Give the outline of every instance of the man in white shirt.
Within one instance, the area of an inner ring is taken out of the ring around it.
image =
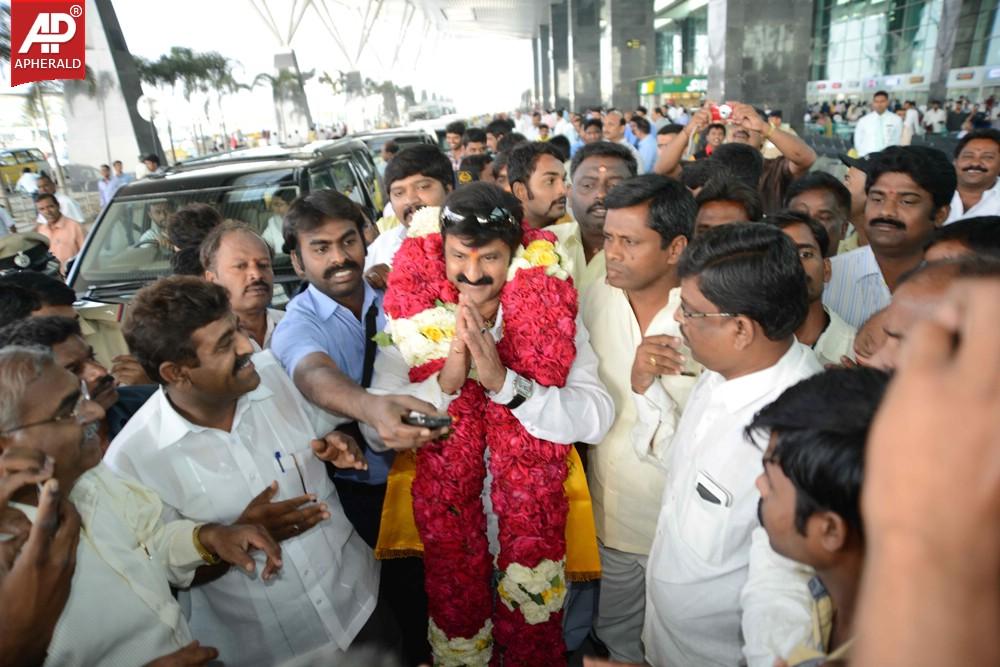
[[[84,214],[78,203],[71,197],[61,192],[57,192],[57,187],[54,181],[46,175],[42,173],[37,180],[37,190],[38,194],[50,194],[55,196],[59,204],[59,208],[63,215],[82,224],[85,220]],[[38,224],[45,224],[44,216],[39,213],[37,220]]]
[[[922,146],[893,146],[868,161],[866,188],[867,196],[865,208],[867,245],[831,259],[832,276],[823,294],[823,303],[852,326],[860,327],[875,313],[889,305],[891,294],[900,278],[923,261],[924,249],[935,231],[947,218],[956,183],[955,172],[945,155],[939,150]]]
[[[863,157],[870,153],[880,151],[890,146],[899,145],[902,136],[903,122],[895,113],[888,111],[889,101],[888,93],[879,91],[874,94],[872,101],[872,110],[858,121],[854,135],[854,146],[859,156]]]
[[[618,110],[610,110],[605,116],[603,123],[603,128],[604,140],[620,144],[628,148],[637,162],[639,174],[645,173],[644,161],[638,150],[630,143],[626,137],[626,121],[623,113]]]
[[[114,179],[111,175],[111,170],[110,166],[106,164],[101,164],[100,169],[101,177],[98,181],[98,188],[101,208],[103,209],[111,200],[117,187]]]
[[[761,224],[737,223],[711,229],[694,239],[680,261],[681,303],[675,315],[693,357],[705,367],[687,402],[666,460],[667,481],[647,571],[646,615],[643,636],[648,664],[676,667],[747,664],[751,667],[767,667],[808,632],[810,614],[809,575],[773,552],[756,516],[760,497],[754,482],[761,469],[761,452],[743,433],[758,409],[773,400],[787,387],[822,369],[811,349],[796,342],[793,334],[808,310],[805,276],[792,241],[778,230]]]
[[[795,244],[806,276],[809,302],[809,308],[805,319],[795,332],[797,341],[812,348],[821,364],[839,365],[843,356],[853,358],[853,346],[856,330],[823,305],[822,298],[825,285],[831,278],[831,262],[829,256],[829,239],[825,226],[807,214],[793,211],[785,211],[768,217],[766,221],[781,229]]]
[[[228,516],[263,525],[283,547],[283,574],[265,587],[253,585],[242,573],[230,570],[182,595],[194,634],[220,649],[228,664],[251,667],[326,664],[341,657],[371,616],[377,592],[378,569],[371,552],[347,521],[322,461],[341,467],[362,468],[364,459],[353,440],[329,431],[335,423],[323,412],[312,410],[268,350],[255,355],[249,339],[238,327],[224,288],[194,277],[176,276],[161,280],[139,292],[131,304],[124,336],[148,375],[161,386],[113,441],[106,457],[109,466],[127,478],[138,480],[159,493],[168,515],[204,521]]]
[[[277,324],[284,317],[284,311],[269,308],[273,293],[274,272],[272,264],[273,252],[270,246],[245,223],[230,220],[222,223],[213,229],[203,241],[200,250],[200,261],[205,270],[203,276],[206,280],[224,286],[228,292],[232,309],[238,318],[240,327],[252,340],[258,350],[270,348],[271,337]]]
[[[246,552],[251,548],[263,549],[267,562],[260,576],[269,582],[281,563],[277,545],[260,526],[228,526],[184,520],[161,522],[162,502],[149,488],[119,479],[102,465],[97,423],[105,417],[102,408],[88,398],[78,378],[55,363],[51,353],[34,347],[9,346],[0,351],[0,406],[0,451],[30,450],[49,457],[59,496],[68,498],[79,514],[81,527],[71,588],[48,647],[47,665],[131,667],[146,664],[162,656],[176,660],[167,664],[203,664],[220,654],[192,645],[192,634],[180,607],[172,595],[170,586],[189,587],[198,567],[224,559],[240,567],[250,586],[263,588],[265,583],[252,577],[257,559]],[[33,493],[11,505],[33,523],[41,500]],[[45,493],[56,490],[47,484]]]
[[[1000,131],[991,128],[976,130],[968,133],[959,141],[954,154],[954,166],[957,178],[957,188],[951,200],[950,212],[945,225],[961,219],[975,217],[1000,215],[1000,182],[997,177],[1000,173]]]
[[[30,167],[25,167],[15,186],[15,191],[33,195],[38,192],[38,181],[39,175],[34,173]]]
[[[681,183],[653,173],[623,180],[607,195],[607,217],[603,230],[608,280],[592,283],[581,300],[581,311],[599,361],[600,377],[615,402],[616,419],[606,438],[588,453],[588,473],[601,559],[600,600],[593,632],[607,648],[613,661],[643,662],[642,636],[646,565],[655,530],[665,473],[651,458],[665,459],[669,450],[669,442],[696,378],[682,373],[680,332],[674,317],[680,296],[676,270],[678,261],[692,233],[695,210],[694,199]],[[654,428],[640,428],[639,415],[645,412],[660,415]]]
[[[387,166],[384,181],[398,224],[388,229],[380,227],[382,233],[368,247],[365,262],[365,278],[375,289],[384,289],[393,258],[405,239],[409,225],[415,212],[425,206],[441,206],[447,195],[454,187],[454,173],[450,160],[435,146],[420,144],[401,150]]]
[[[923,123],[924,127],[929,134],[943,134],[946,130],[947,113],[942,107],[940,101],[936,100],[931,100],[930,107],[924,114]]]

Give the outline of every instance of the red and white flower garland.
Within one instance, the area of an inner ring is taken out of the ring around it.
[[[412,485],[414,518],[423,543],[430,621],[429,635],[437,665],[536,665],[548,667],[563,662],[562,606],[565,595],[565,529],[568,507],[564,491],[569,445],[542,441],[530,435],[506,407],[492,402],[477,381],[468,378],[448,410],[455,423],[451,436],[421,447],[416,456],[416,475]],[[562,266],[552,232],[525,227],[522,244],[515,256],[500,296],[504,334],[496,346],[502,363],[508,368],[544,386],[563,386],[575,357],[577,293]],[[454,334],[458,291],[446,278],[438,208],[419,210],[394,261],[385,300],[390,335],[410,366],[410,380],[419,383],[441,370]],[[484,451],[489,447],[492,482],[491,499],[499,524],[499,603],[494,605],[492,582],[494,562],[489,552],[481,495],[485,477]]]

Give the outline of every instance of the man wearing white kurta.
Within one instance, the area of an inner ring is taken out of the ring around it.
[[[160,493],[168,514],[199,520],[238,517],[276,479],[275,503],[309,494],[317,501],[297,506],[308,519],[295,519],[295,525],[268,528],[282,543],[283,569],[277,578],[262,587],[235,569],[183,595],[194,635],[219,649],[228,664],[255,667],[311,664],[340,657],[367,621],[376,603],[378,570],[372,554],[347,520],[322,461],[314,454],[316,438],[323,438],[335,422],[324,413],[310,407],[269,351],[252,355],[249,339],[233,327],[235,318],[214,313],[228,306],[223,288],[190,278],[174,277],[157,282],[136,296],[125,334],[131,348],[152,377],[164,385],[133,417],[112,444],[105,458],[110,466],[124,476],[136,479]],[[178,369],[184,351],[157,351],[156,329],[163,329],[163,317],[182,322],[184,298],[195,303],[194,309],[209,324],[187,323],[191,343],[198,354],[195,370]],[[235,394],[228,428],[195,423],[193,412],[202,410],[178,385],[186,382],[205,404]],[[235,389],[223,390],[203,379],[180,381],[179,375],[217,366],[210,350],[227,352]],[[183,412],[176,406],[186,401]]]
[[[807,299],[804,274],[793,243],[778,230],[761,225],[733,224],[710,230],[690,245],[679,265],[682,302],[677,315],[693,356],[706,367],[690,395],[667,457],[667,481],[647,571],[646,615],[643,636],[647,663],[675,667],[729,666],[746,663],[751,667],[769,667],[810,630],[809,573],[773,552],[757,519],[759,496],[754,482],[761,469],[761,452],[743,434],[756,412],[792,384],[822,370],[812,350],[794,341],[794,331],[806,315]]]
[[[616,419],[606,438],[588,454],[588,474],[602,565],[598,614],[593,631],[608,649],[612,660],[641,663],[646,565],[655,530],[666,473],[651,457],[665,458],[674,429],[696,378],[674,373],[661,354],[674,353],[663,346],[680,342],[680,330],[673,316],[681,300],[676,266],[691,234],[696,213],[694,198],[679,182],[650,174],[624,180],[607,194],[604,253],[607,264],[607,281],[594,282],[582,296],[581,310],[599,361],[600,377],[615,401]],[[639,424],[639,413],[649,413],[651,427]],[[650,367],[650,359],[658,359],[656,367]]]
[[[880,91],[874,94],[872,101],[872,110],[858,121],[854,135],[854,145],[859,157],[883,150],[887,147],[900,144],[903,128],[903,121],[894,113],[888,110],[889,101],[887,93]]]

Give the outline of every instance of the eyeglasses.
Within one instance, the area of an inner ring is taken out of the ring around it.
[[[706,313],[694,311],[690,311],[682,304],[679,309],[684,319],[693,319],[717,317],[737,317],[740,315],[733,313]]]
[[[84,409],[86,405],[91,399],[85,381],[80,380],[80,392],[72,411],[68,415],[59,416],[22,425],[3,431],[1,435],[6,435],[36,426],[48,424],[59,424],[71,419],[75,420],[79,424],[84,424],[86,420]]]

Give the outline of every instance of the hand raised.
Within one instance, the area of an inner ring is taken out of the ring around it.
[[[274,481],[250,502],[236,522],[242,524],[256,524],[265,528],[275,540],[282,541],[301,534],[320,522],[329,518],[330,514],[326,503],[317,503],[314,495],[308,494],[277,502],[271,501],[278,490],[278,483]]]

